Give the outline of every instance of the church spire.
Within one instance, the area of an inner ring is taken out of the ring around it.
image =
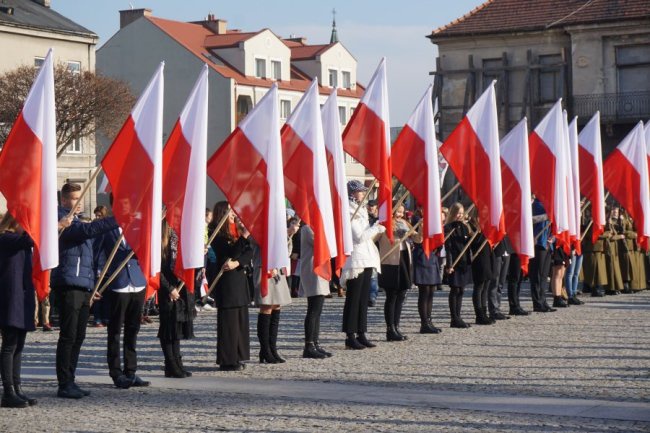
[[[333,18],[332,25],[332,30],[331,34],[330,43],[331,44],[335,43],[339,41],[337,33],[335,17],[336,15],[336,11],[334,8],[332,11]]]

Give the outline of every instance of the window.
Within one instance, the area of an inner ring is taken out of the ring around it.
[[[339,117],[341,125],[345,125],[347,122],[346,114],[347,112],[346,107],[342,106],[339,106],[338,109],[339,113]]]
[[[44,62],[44,58],[39,57],[35,57],[34,62],[34,66],[36,69],[40,69],[40,68]]]
[[[487,89],[495,79],[496,80],[500,79],[501,75],[501,70],[503,63],[502,59],[483,59],[482,87],[483,90]]]
[[[67,147],[65,151],[66,153],[71,154],[78,154],[82,153],[82,149],[81,140],[80,138],[75,138]]]
[[[351,73],[348,71],[342,71],[342,87],[348,89],[352,88],[351,83]]]
[[[650,77],[650,44],[644,45],[622,46],[616,48],[616,59],[618,82],[618,91],[622,93],[650,91],[650,80],[647,78]]]
[[[275,80],[281,80],[281,63],[280,61],[272,60],[271,62],[272,78]]]
[[[557,65],[559,66],[544,68],[540,68],[539,73],[539,102],[546,103],[556,102],[561,97],[562,91],[561,67],[562,60],[561,55],[558,54],[554,55],[545,55],[539,56],[539,61],[540,65]]]
[[[334,69],[330,69],[328,70],[329,76],[329,83],[330,87],[334,88],[338,87],[338,71]]]
[[[266,60],[264,59],[256,58],[255,61],[255,76],[259,78],[266,78]]]
[[[291,112],[291,101],[289,100],[280,100],[280,116],[282,119],[286,119],[290,116]]]
[[[76,61],[68,61],[67,64],[67,70],[73,74],[76,75],[80,74],[81,70],[81,63]]]

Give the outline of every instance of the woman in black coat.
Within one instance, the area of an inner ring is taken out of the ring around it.
[[[442,284],[442,276],[440,270],[440,259],[441,247],[431,251],[428,258],[423,248],[423,238],[422,234],[423,228],[421,225],[416,235],[412,238],[414,242],[413,255],[413,282],[418,286],[418,310],[421,322],[420,334],[436,334],[441,332],[441,329],[434,326],[431,319],[434,293],[438,290]],[[417,224],[417,220],[413,220],[413,224]]]
[[[24,231],[8,212],[0,223],[0,330],[2,337],[2,343],[0,351],[0,370],[3,386],[2,407],[21,408],[36,404],[36,400],[27,397],[23,392],[21,386],[21,360],[27,332],[36,330],[33,318],[35,306],[35,290],[32,281],[32,253],[33,241]]]
[[[193,328],[193,321],[195,313],[194,306],[194,295],[188,293],[187,287],[183,285],[182,289],[178,291],[181,281],[174,273],[176,261],[181,259],[177,257],[178,251],[178,235],[164,219],[162,229],[162,255],[160,279],[160,287],[158,292],[159,314],[160,323],[158,335],[165,360],[165,377],[182,378],[189,377],[193,374],[184,368],[180,351],[180,339],[190,339],[194,337]]]
[[[461,316],[462,300],[465,286],[472,281],[470,254],[468,251],[460,257],[462,251],[471,237],[470,229],[464,221],[464,206],[460,203],[456,203],[450,208],[445,227],[445,237],[446,263],[445,268],[446,280],[450,287],[449,304],[452,328],[468,328],[471,326],[462,320]],[[454,266],[454,264],[459,256],[460,258]]]
[[[488,317],[487,306],[488,293],[491,280],[493,278],[495,265],[495,257],[492,249],[483,234],[479,233],[474,239],[468,252],[473,258],[471,265],[472,270],[473,288],[472,299],[476,317],[476,324],[483,325],[491,325],[495,321]],[[473,230],[480,230],[479,221],[476,212],[472,218],[470,225]]]
[[[217,258],[216,264],[222,275],[216,284],[213,295],[217,309],[217,363],[222,371],[238,371],[246,368],[242,362],[250,359],[249,324],[248,306],[251,301],[248,285],[249,281],[246,271],[250,267],[253,256],[253,251],[248,239],[249,233],[241,223],[235,224],[235,214],[229,208],[226,201],[216,203],[213,213],[213,222],[209,228],[210,235],[216,228],[214,221],[220,221],[226,213],[230,213],[227,221],[220,229],[211,244]]]

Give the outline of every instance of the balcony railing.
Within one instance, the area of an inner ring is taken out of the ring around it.
[[[624,120],[636,121],[637,120],[646,120],[650,115],[650,92],[630,92],[626,93],[618,93],[587,95],[573,95],[573,104],[574,114],[581,117],[591,117],[596,111],[600,111],[601,119],[609,121]]]

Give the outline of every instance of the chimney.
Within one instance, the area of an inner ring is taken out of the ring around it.
[[[47,8],[50,8],[51,4],[51,0],[32,0],[36,3]]]
[[[119,11],[120,15],[120,29],[124,28],[131,23],[142,17],[148,17],[152,15],[152,9],[135,9],[123,10]]]
[[[193,22],[196,24],[200,24],[214,33],[219,35],[227,33],[227,21],[222,19],[216,18],[214,14],[209,14],[204,21]]]
[[[307,38],[302,36],[300,37],[294,35],[290,35],[292,36],[284,40],[299,43],[302,45],[306,45],[307,43]]]

